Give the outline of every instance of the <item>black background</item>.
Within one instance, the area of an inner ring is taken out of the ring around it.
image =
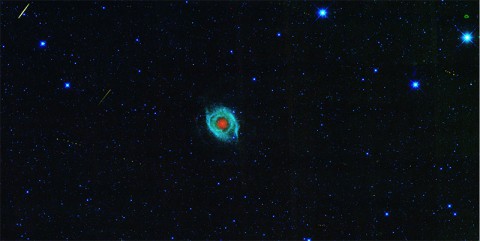
[[[478,240],[478,157],[478,65],[478,2],[139,2],[32,2],[21,19],[17,19],[27,2],[1,2],[1,13],[1,158],[1,239],[375,239],[457,239]],[[238,143],[222,143],[211,135],[205,123],[205,108],[217,105],[234,109],[240,125]],[[473,43],[461,43],[462,32],[473,32]],[[328,18],[317,18],[317,8],[327,8]],[[409,87],[412,80],[419,80],[419,90]],[[100,103],[101,98],[111,89],[111,93]],[[38,44],[46,40],[45,49]]]

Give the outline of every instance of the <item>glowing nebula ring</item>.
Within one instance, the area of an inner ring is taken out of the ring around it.
[[[230,142],[238,139],[239,125],[234,115],[234,112],[228,108],[224,107],[216,107],[212,110],[206,109],[206,124],[213,136],[220,140],[224,142]],[[219,120],[224,121],[226,120],[227,126],[223,128],[223,129],[219,127],[218,122]]]

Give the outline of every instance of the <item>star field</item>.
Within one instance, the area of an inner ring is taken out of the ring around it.
[[[32,2],[22,15],[27,2],[1,2],[1,240],[106,240],[123,239],[174,240],[178,239],[285,240],[479,240],[479,164],[478,1],[399,2],[378,1],[364,2],[139,2]],[[211,134],[206,123],[205,109],[211,106],[227,106],[241,127],[230,142],[221,142]]]

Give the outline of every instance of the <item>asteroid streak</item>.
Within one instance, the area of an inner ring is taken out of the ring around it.
[[[19,20],[21,17],[28,7],[30,3],[29,2],[23,10],[18,17]]]

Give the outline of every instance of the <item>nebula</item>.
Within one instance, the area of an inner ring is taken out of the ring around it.
[[[206,109],[206,123],[210,131],[216,139],[226,142],[230,142],[238,139],[238,135],[239,125],[234,115],[233,111],[226,107],[214,107],[212,110]]]

